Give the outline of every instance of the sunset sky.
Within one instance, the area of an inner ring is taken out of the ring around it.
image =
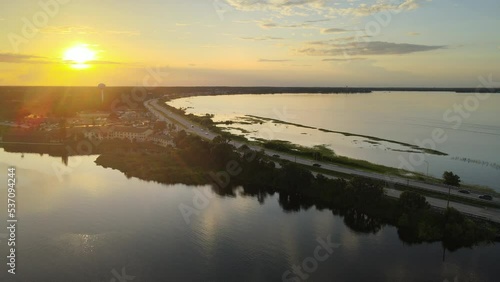
[[[479,76],[491,76],[500,82],[500,2],[496,0],[371,0],[367,1],[347,0],[332,1],[328,0],[127,0],[21,0],[17,1],[3,1],[0,13],[0,85],[47,85],[90,86],[103,82],[110,86],[157,86],[260,86],[437,86],[476,87]]]

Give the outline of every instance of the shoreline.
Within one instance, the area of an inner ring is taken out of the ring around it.
[[[104,152],[95,161],[96,165],[119,170],[128,177],[135,177],[142,180],[168,184],[182,183],[189,185],[202,185],[211,184],[213,189],[218,195],[233,197],[237,187],[242,187],[245,195],[272,195],[276,193],[280,195],[280,204],[285,211],[295,212],[307,207],[314,206],[319,209],[325,208],[343,216],[346,221],[350,221],[350,216],[355,214],[362,215],[370,222],[378,222],[364,231],[368,233],[375,233],[386,225],[396,226],[401,234],[400,240],[410,243],[420,243],[440,241],[451,250],[464,247],[470,247],[494,240],[498,231],[498,224],[488,222],[483,219],[476,221],[453,209],[444,212],[432,209],[426,204],[414,210],[401,210],[402,199],[394,199],[383,194],[383,182],[355,176],[349,180],[328,178],[321,174],[315,176],[307,169],[288,161],[280,160],[280,168],[270,164],[276,161],[261,153],[249,149],[237,148],[223,140],[213,141],[204,140],[197,136],[179,133],[175,138],[177,146],[160,151],[147,153],[141,152],[140,145],[137,145],[137,151],[125,152],[117,149]],[[239,173],[233,173],[226,183],[217,177],[231,160],[239,166]],[[449,228],[462,221],[467,223],[468,229],[465,233],[468,239],[462,237],[454,232],[449,232]],[[447,212],[455,213],[460,222],[443,224]],[[351,228],[366,228],[361,222],[352,222]],[[414,197],[423,197],[413,192],[403,192]],[[147,166],[138,165],[146,161]],[[256,173],[261,176],[256,178]]]
[[[271,122],[275,124],[283,124],[296,126],[314,130],[318,130],[327,133],[339,134],[345,136],[351,136],[365,138],[367,143],[376,142],[387,142],[402,146],[407,146],[403,150],[399,149],[389,148],[388,150],[396,152],[428,154],[439,156],[450,156],[446,152],[419,147],[411,144],[390,139],[386,139],[373,136],[340,131],[329,130],[311,126],[287,122],[276,119],[267,118],[253,115],[242,115],[233,121],[224,121],[212,122],[213,113],[205,116],[194,115],[193,113],[187,114],[184,108],[176,108],[168,104],[167,102],[187,97],[178,96],[180,97],[165,97],[159,100],[158,106],[164,106],[169,110],[185,118],[191,122],[201,127],[205,127],[218,134],[228,135],[235,140],[264,147],[267,143],[280,142],[288,142],[288,148],[281,152],[302,156],[292,151],[300,147],[312,150],[313,147],[301,145],[290,141],[261,139],[251,140],[247,138],[247,133],[237,134],[231,133],[225,130],[226,128],[230,130],[233,128],[241,130],[235,126],[242,124],[256,124],[260,122]],[[354,163],[354,167],[363,169],[369,166],[368,171],[394,174],[398,176],[407,177],[407,173],[410,173],[412,179],[433,183],[441,183],[442,179],[430,176],[427,176],[423,173],[412,171],[401,170],[395,167],[383,165],[361,159],[357,159],[345,156],[336,156],[342,159],[342,164],[346,161]],[[500,197],[500,192],[491,187],[482,184],[462,183],[462,188],[468,189],[480,193],[489,193]],[[189,97],[197,97],[202,95],[193,94]],[[248,132],[248,129],[240,128]]]

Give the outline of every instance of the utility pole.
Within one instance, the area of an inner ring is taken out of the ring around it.
[[[427,174],[426,174],[428,178],[429,174],[429,162],[425,160],[424,161],[427,165]]]
[[[451,190],[451,185],[448,185],[449,189],[448,197],[447,202],[447,210],[449,207],[450,198]]]

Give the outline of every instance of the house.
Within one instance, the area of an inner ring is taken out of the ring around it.
[[[118,126],[120,127],[115,127],[109,132],[107,137],[113,139],[113,138],[124,139],[128,139],[131,141],[135,141],[142,142],[146,141],[149,136],[153,134],[153,130],[149,128],[145,127],[128,127]]]
[[[108,139],[128,139],[129,141],[133,141],[142,142],[147,141],[149,136],[153,134],[153,130],[149,128],[145,127],[138,127],[118,126],[113,127],[94,127],[86,129],[82,132],[84,137],[88,139],[95,139],[99,140]]]
[[[95,119],[102,118],[100,119],[106,118],[110,116],[110,113],[108,112],[96,111],[98,112],[79,112],[77,113],[77,117],[81,119]]]

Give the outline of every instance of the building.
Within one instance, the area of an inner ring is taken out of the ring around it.
[[[163,134],[156,134],[149,137],[148,136],[148,141],[154,142],[153,143],[163,147],[172,146],[174,146],[172,139],[167,136]]]
[[[131,141],[133,141],[142,142],[147,141],[148,137],[153,134],[153,130],[152,129],[143,127],[144,128],[138,127],[125,127],[119,126],[121,127],[114,127],[108,134],[107,138],[114,139],[114,138],[121,139],[127,139]]]
[[[127,139],[131,141],[141,142],[148,141],[148,137],[153,134],[153,130],[149,128],[145,127],[136,127],[118,126],[113,127],[98,127],[86,128],[82,133],[85,138],[90,139],[104,140],[105,139]]]
[[[81,119],[96,119],[101,118],[101,119],[110,117],[108,116],[111,114],[108,112],[96,111],[98,112],[79,112],[77,113],[77,117]]]

